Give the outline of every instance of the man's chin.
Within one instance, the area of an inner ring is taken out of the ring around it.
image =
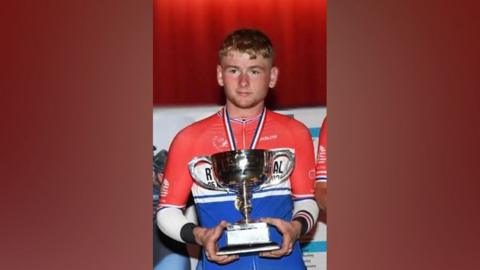
[[[251,102],[247,103],[237,103],[236,106],[241,109],[251,109],[258,105],[258,103],[254,103]]]
[[[254,108],[260,104],[262,102],[249,99],[235,99],[229,101],[236,107],[240,109],[250,109]]]

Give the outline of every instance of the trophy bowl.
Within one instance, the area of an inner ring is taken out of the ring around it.
[[[237,192],[241,189],[244,183],[250,188],[257,188],[266,182],[270,177],[272,173],[271,169],[273,152],[264,150],[252,149],[254,150],[248,150],[230,151],[217,153],[211,156],[212,162],[212,168],[218,184],[222,187],[226,188],[232,191]]]
[[[258,222],[251,220],[250,215],[252,208],[251,198],[254,191],[270,186],[276,185],[286,180],[293,170],[294,160],[294,150],[286,148],[266,150],[257,149],[230,151],[216,153],[210,156],[203,156],[195,157],[189,164],[190,173],[197,184],[207,189],[218,190],[236,193],[235,207],[239,210],[244,219],[238,221],[234,224],[229,225],[226,230],[227,246],[219,250],[218,255],[233,254],[271,250],[280,248],[278,244],[271,241],[267,224],[263,222]],[[279,157],[283,157],[287,159],[285,166],[276,164]],[[197,165],[203,162],[210,166],[205,166],[198,170]]]

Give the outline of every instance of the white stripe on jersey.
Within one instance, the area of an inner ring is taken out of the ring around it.
[[[208,203],[219,202],[234,201],[236,197],[236,195],[225,195],[225,196],[207,197],[194,197],[195,203]]]
[[[168,204],[164,204],[160,203],[159,205],[159,209],[169,207],[182,209],[187,205],[183,204],[185,205],[178,205]]]
[[[283,188],[281,189],[263,190],[263,191],[256,193],[252,194],[254,199],[258,198],[262,198],[271,196],[290,195],[291,195],[291,190],[287,188]]]
[[[294,199],[294,200],[303,199],[309,198],[313,198],[315,196],[312,194],[292,194],[292,195]]]
[[[194,197],[196,203],[206,203],[219,202],[234,201],[238,195],[234,194],[230,193],[230,194],[225,193],[224,195],[212,196],[202,196]],[[284,188],[283,189],[279,189],[265,190],[261,192],[255,193],[252,196],[253,200],[254,199],[269,197],[274,196],[291,195],[291,193],[290,189]]]

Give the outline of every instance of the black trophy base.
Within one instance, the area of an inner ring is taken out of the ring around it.
[[[235,254],[252,253],[258,252],[276,250],[281,248],[278,244],[272,242],[272,243],[255,244],[233,245],[224,247],[220,249],[217,253],[217,255],[231,255]]]

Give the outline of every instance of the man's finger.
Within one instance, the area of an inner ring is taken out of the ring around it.
[[[228,224],[224,221],[223,221],[220,223],[215,227],[211,229],[210,230],[207,242],[209,242],[204,245],[208,245],[208,243],[215,243],[220,237]]]
[[[211,261],[213,261],[220,264],[225,264],[235,260],[239,258],[239,256],[237,255],[217,255],[215,250],[215,252],[213,253],[205,253],[209,255],[207,258]],[[213,255],[210,255],[211,254]]]
[[[278,257],[283,256],[287,254],[289,249],[288,245],[283,245],[281,249],[271,251],[270,254],[274,256],[274,257]]]
[[[264,222],[265,222],[274,226],[283,234],[285,234],[286,230],[285,226],[285,222],[283,220],[274,218],[264,218],[260,220]]]
[[[223,255],[217,262],[217,263],[222,264],[226,264],[238,259],[240,257],[237,255]]]
[[[282,245],[282,249],[285,248],[289,248],[291,244],[291,240],[292,240],[290,235],[288,234],[284,234],[283,237]]]
[[[217,262],[221,262],[226,259],[227,256],[223,255],[217,255],[214,253],[210,256],[210,260],[213,261]]]
[[[206,246],[204,247],[205,251],[205,254],[207,258],[207,259],[212,260],[215,258],[215,250],[208,246]]]
[[[280,219],[268,218],[269,217],[260,219],[260,221],[262,221],[275,226],[281,225],[278,223],[280,223]]]
[[[216,249],[216,245],[210,245],[209,243],[208,247],[205,247],[205,253],[208,260],[213,261],[220,263],[225,260],[226,260],[228,256],[226,255],[218,255],[216,254],[217,250]]]
[[[288,252],[288,248],[286,249],[282,248],[282,249],[271,251],[264,252],[260,253],[260,256],[264,257],[268,257],[275,258],[281,257],[287,254]]]
[[[225,229],[228,225],[229,224],[225,221],[221,221],[214,229],[214,235],[220,235]]]

